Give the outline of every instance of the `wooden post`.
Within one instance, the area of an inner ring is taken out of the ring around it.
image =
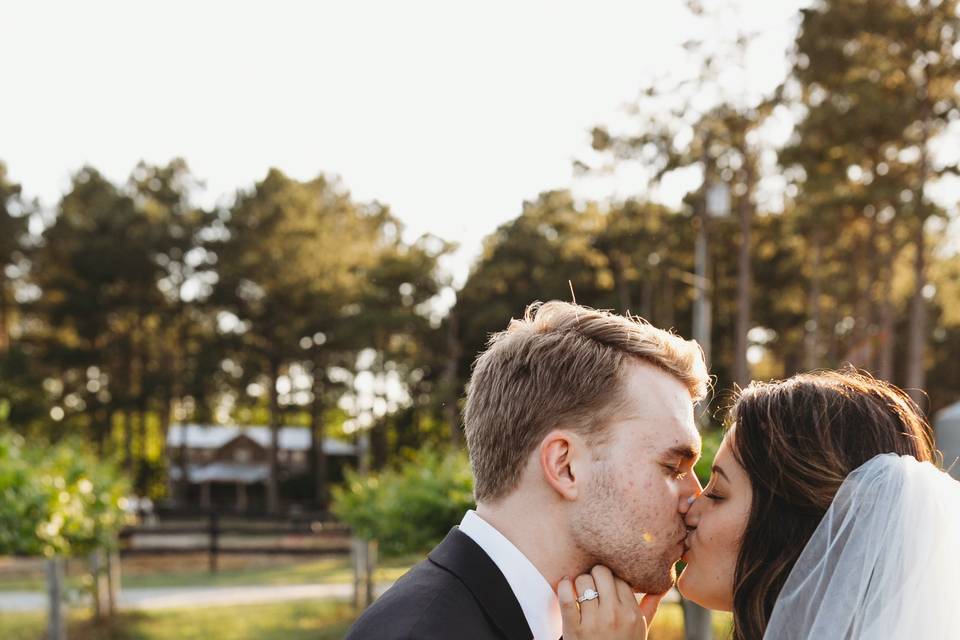
[[[369,541],[366,543],[367,551],[366,555],[365,578],[366,587],[365,594],[365,606],[372,604],[375,598],[375,594],[374,571],[377,563],[378,545],[376,541]]]
[[[210,573],[217,573],[218,569],[218,549],[219,527],[219,520],[217,512],[211,512],[209,520],[209,545],[208,560]]]
[[[365,562],[363,557],[365,550],[365,541],[355,537],[351,539],[351,556],[353,572],[353,605],[356,610],[363,610],[362,598],[364,571]]]
[[[684,614],[684,640],[711,640],[713,637],[712,626],[712,616],[711,611],[700,606],[684,598],[681,602]]]
[[[119,595],[121,587],[121,565],[119,552],[115,550],[108,552],[106,556],[107,565],[106,569],[107,585],[108,607],[108,612],[111,617],[115,615],[119,607]]]
[[[351,541],[351,555],[354,575],[353,588],[353,599],[354,607],[358,610],[364,609],[372,603],[375,597],[374,571],[376,563],[377,549],[377,543],[354,537]]]
[[[60,557],[47,559],[45,564],[48,596],[48,640],[66,640],[66,608],[64,600],[64,560]]]
[[[93,612],[95,621],[100,621],[108,615],[109,589],[107,574],[107,569],[109,565],[108,555],[101,549],[97,549],[90,554],[89,563],[92,580],[91,591],[93,603]]]

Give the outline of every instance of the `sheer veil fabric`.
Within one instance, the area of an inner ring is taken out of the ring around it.
[[[777,600],[764,638],[769,640],[952,639],[960,638],[960,483],[930,463],[921,463],[912,457],[887,454],[874,457],[849,475],[791,572]]]

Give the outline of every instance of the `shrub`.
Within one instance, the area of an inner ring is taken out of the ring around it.
[[[422,450],[400,466],[363,478],[354,471],[347,471],[345,485],[333,489],[333,511],[339,519],[349,525],[358,537],[378,541],[381,553],[385,556],[424,552],[435,546],[462,517],[465,511],[474,506],[472,491],[472,477],[466,453],[461,451],[445,452]]]
[[[41,555],[47,557],[81,555],[98,548],[115,546],[118,533],[125,523],[124,503],[127,486],[111,464],[98,461],[77,442],[68,441],[52,446],[30,446],[18,435],[0,433],[0,554]]]

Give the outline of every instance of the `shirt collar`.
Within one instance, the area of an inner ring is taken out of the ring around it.
[[[505,577],[518,601],[535,640],[555,640],[562,635],[562,621],[558,599],[550,585],[540,572],[521,551],[495,528],[484,520],[474,510],[468,510],[459,526],[460,530],[476,542],[487,554]]]

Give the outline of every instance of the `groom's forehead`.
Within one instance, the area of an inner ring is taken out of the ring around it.
[[[624,435],[638,446],[656,455],[666,455],[683,458],[698,458],[701,450],[701,439],[693,421],[679,420],[674,414],[653,412],[621,416],[617,421]]]

